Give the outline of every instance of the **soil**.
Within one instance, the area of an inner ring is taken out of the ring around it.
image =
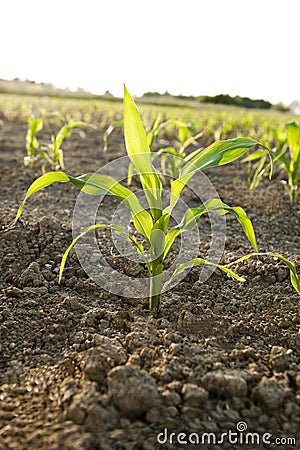
[[[0,130],[0,166],[1,180],[0,203],[0,290],[0,450],[42,449],[65,450],[188,448],[237,449],[270,448],[269,440],[279,449],[300,448],[299,296],[293,289],[285,266],[271,257],[253,258],[236,265],[235,270],[246,278],[246,283],[236,282],[217,270],[204,284],[199,281],[200,268],[193,268],[179,284],[162,295],[160,311],[155,314],[149,312],[147,299],[128,298],[108,292],[89,279],[73,252],[69,259],[62,283],[58,285],[58,274],[61,257],[72,240],[72,214],[79,190],[68,184],[56,184],[34,195],[26,204],[22,217],[15,226],[10,226],[28,186],[39,174],[38,169],[25,169],[23,164],[26,125],[3,120]],[[300,233],[299,206],[291,208],[278,173],[271,182],[265,179],[253,193],[247,187],[245,166],[238,163],[207,171],[208,175],[225,203],[245,208],[253,223],[261,251],[278,251],[300,266]],[[84,140],[75,132],[65,144],[65,162],[69,173],[76,175],[94,171],[106,163],[125,154],[122,134],[117,131],[111,136],[109,151],[103,154],[103,130],[88,130]],[[228,263],[251,250],[238,222],[228,216],[226,243],[223,260]],[[227,437],[221,443],[221,433],[238,432],[237,444]],[[124,258],[111,254],[116,266],[126,271]],[[247,433],[257,433],[259,441],[246,441]],[[208,223],[203,219],[203,233],[209,237]],[[142,267],[128,273],[139,276],[144,272]],[[213,433],[205,438],[201,445],[202,433]],[[208,248],[204,244],[200,256]],[[109,202],[102,207],[112,208]],[[195,444],[198,435],[201,443]]]

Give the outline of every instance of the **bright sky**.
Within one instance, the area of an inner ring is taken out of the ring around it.
[[[287,104],[300,99],[300,0],[103,0],[11,0],[2,2],[0,13],[0,78],[11,79],[16,77],[41,82],[50,82],[59,87],[82,88],[100,94],[108,90],[115,95],[122,95],[124,81],[133,95],[140,95],[147,91],[169,92],[173,94],[198,95],[215,95],[220,93],[266,99],[276,103],[281,101]]]

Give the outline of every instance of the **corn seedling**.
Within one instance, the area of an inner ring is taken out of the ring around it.
[[[263,133],[272,144],[272,147],[269,154],[265,149],[259,149],[252,153],[242,160],[242,162],[248,163],[248,186],[252,192],[265,177],[269,177],[271,179],[273,171],[279,167],[282,159],[286,150],[285,143],[285,134],[279,127],[268,132]],[[274,147],[274,138],[276,140],[276,144]]]
[[[263,179],[268,175],[270,179],[272,175],[272,168],[274,164],[277,160],[269,158],[270,154],[266,151],[262,149],[258,149],[258,150],[249,155],[241,161],[247,163],[248,163],[248,174],[247,179],[249,188],[252,192]]]
[[[183,139],[181,138],[177,144],[176,142],[174,147],[169,147],[163,148],[158,150],[155,156],[161,155],[161,165],[162,175],[166,176],[170,176],[172,178],[178,178],[180,175],[180,171],[182,167],[187,161],[195,156],[195,151],[191,154],[187,155],[186,149],[191,145],[198,145],[197,139],[203,135],[203,132],[199,132],[198,134]],[[199,152],[203,149],[198,149],[196,152]]]
[[[289,194],[291,204],[294,205],[298,196],[300,193],[300,189],[298,186],[300,178],[300,127],[294,122],[285,124],[284,130],[279,128],[274,130],[273,133],[276,140],[276,146],[271,150],[272,161],[267,161],[268,153],[266,150],[260,149],[243,159],[243,162],[248,162],[248,182],[250,190],[254,190],[262,179],[267,176],[271,177],[272,171],[272,165],[278,168],[283,168],[287,176],[287,180],[282,181]]]
[[[298,196],[300,193],[300,189],[298,185],[300,178],[300,128],[294,121],[285,125],[286,137],[286,141],[288,148],[288,152],[284,154],[281,159],[283,167],[284,167],[288,180],[283,182],[288,192],[292,205],[294,205]]]
[[[43,129],[44,123],[44,119],[50,115],[47,115],[39,118],[29,117],[28,122],[28,128],[26,138],[26,145],[27,155],[24,159],[24,165],[27,166],[33,167],[35,162],[41,159],[43,160],[42,170],[44,173],[47,162],[50,165],[52,170],[58,170],[60,169],[65,170],[62,146],[64,140],[71,135],[73,128],[80,127],[87,125],[85,123],[80,121],[76,122],[70,119],[61,127],[57,134],[53,133],[51,136],[51,142],[41,142],[38,140],[37,133]]]
[[[107,228],[115,233],[124,235],[135,247],[148,269],[150,282],[149,289],[149,306],[151,311],[159,306],[161,293],[188,268],[198,265],[208,265],[216,267],[238,281],[246,281],[228,266],[217,264],[198,257],[179,265],[170,278],[163,284],[163,273],[165,261],[171,250],[176,239],[183,233],[193,228],[204,214],[211,212],[221,215],[232,213],[241,225],[254,251],[243,258],[258,254],[256,239],[252,224],[245,211],[239,207],[230,207],[217,198],[208,200],[196,208],[188,208],[185,212],[180,223],[173,227],[168,226],[174,208],[178,201],[183,190],[189,181],[197,172],[205,169],[230,163],[243,155],[254,146],[262,144],[250,138],[240,138],[215,142],[206,148],[195,152],[193,156],[183,158],[183,162],[178,177],[171,181],[169,206],[163,207],[162,195],[163,191],[160,175],[153,165],[152,157],[147,136],[135,104],[125,86],[124,88],[124,131],[127,154],[139,178],[148,206],[147,210],[143,208],[134,192],[118,182],[111,176],[89,173],[78,177],[74,177],[63,172],[50,172],[37,179],[29,188],[16,216],[16,220],[20,217],[25,203],[32,194],[56,182],[66,183],[70,182],[89,195],[105,194],[113,196],[125,204],[130,211],[135,229],[142,237],[142,244],[135,236],[130,234],[120,224],[93,224],[74,239],[66,251],[62,259],[59,280],[61,279],[68,255],[78,240],[91,230]],[[279,255],[275,255],[286,263],[290,269],[292,284],[300,294],[300,284],[294,264]]]

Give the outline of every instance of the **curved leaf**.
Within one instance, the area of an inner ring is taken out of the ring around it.
[[[247,156],[248,157],[243,158],[241,162],[250,162],[261,158],[268,155],[268,152],[269,151],[260,149],[256,151]]]
[[[244,210],[240,207],[230,207],[219,199],[215,199],[210,199],[198,208],[189,208],[186,212],[181,222],[175,227],[168,232],[166,236],[164,257],[166,257],[171,249],[174,242],[178,235],[185,231],[192,229],[196,224],[202,215],[209,212],[214,212],[220,215],[224,215],[230,212],[234,214],[241,225],[248,239],[255,251],[258,251],[254,230],[251,221]]]
[[[65,183],[69,181],[70,181],[68,175],[62,172],[48,172],[37,179],[33,182],[27,191],[27,192],[23,201],[19,208],[16,216],[15,221],[16,222],[21,215],[24,207],[25,203],[30,196],[42,189],[56,182]]]
[[[164,289],[172,282],[185,270],[194,266],[198,264],[206,264],[214,266],[227,273],[235,279],[239,281],[245,281],[244,277],[239,277],[236,273],[228,268],[231,266],[248,259],[254,256],[271,256],[280,260],[283,261],[290,271],[290,277],[292,285],[298,294],[300,295],[300,282],[295,265],[289,260],[283,256],[277,253],[272,253],[266,252],[264,253],[251,253],[243,256],[226,265],[215,264],[200,258],[196,258],[186,263],[180,265],[175,271],[172,276],[165,284],[163,288]]]
[[[132,216],[136,229],[144,236],[149,239],[152,228],[152,219],[149,213],[142,207],[135,194],[125,187],[116,181],[113,177],[105,175],[90,173],[76,178],[71,176],[69,176],[70,181],[82,190],[82,191],[92,195],[103,194],[113,195],[121,201],[128,207],[132,214]]]
[[[128,240],[134,244],[137,250],[142,256],[147,266],[148,270],[150,270],[149,263],[145,257],[144,250],[143,246],[135,238],[135,237],[128,234],[123,227],[115,225],[96,224],[87,228],[75,238],[73,240],[63,255],[60,267],[59,278],[59,283],[60,283],[66,262],[68,256],[70,252],[79,239],[81,238],[90,231],[97,229],[110,229],[117,234],[123,234]]]
[[[277,253],[273,253],[272,256],[284,262],[288,267],[290,271],[290,276],[291,282],[294,288],[300,296],[300,280],[297,274],[297,271],[295,265],[290,261],[288,259]]]
[[[297,271],[295,265],[289,260],[283,256],[277,253],[265,252],[263,253],[260,252],[256,253],[252,253],[245,255],[242,257],[226,265],[228,267],[248,259],[252,257],[253,256],[271,256],[278,259],[282,261],[286,264],[290,271],[290,276],[291,282],[294,288],[299,295],[300,295],[300,280],[297,274]]]
[[[143,209],[134,193],[119,183],[112,177],[106,175],[96,174],[92,174],[92,173],[77,177],[74,177],[63,172],[49,172],[35,180],[29,188],[22,203],[19,208],[15,221],[20,217],[26,200],[34,193],[56,182],[60,182],[64,183],[70,181],[77,187],[84,192],[91,195],[107,194],[115,196],[127,206],[131,212],[136,229],[149,240],[150,235],[152,228],[152,219],[149,213]]]
[[[168,209],[170,213],[175,205],[183,189],[193,175],[198,171],[206,169],[211,167],[223,165],[231,162],[237,159],[248,151],[252,147],[255,145],[261,146],[269,152],[271,151],[263,144],[251,138],[237,138],[235,139],[223,140],[215,142],[206,148],[199,152],[196,150],[192,159],[188,156],[187,162],[182,169],[179,178],[175,180],[171,183],[171,201]]]
[[[124,121],[122,120],[120,121],[116,121],[110,124],[110,125],[104,133],[103,138],[104,145],[103,152],[106,152],[108,148],[108,139],[110,135],[116,128],[121,127],[124,125]]]
[[[207,265],[212,266],[218,268],[224,272],[228,274],[234,279],[238,281],[245,282],[245,278],[241,277],[233,271],[224,265],[216,264],[201,258],[195,258],[191,260],[178,266],[178,267],[174,272],[169,280],[164,284],[163,289],[164,290],[165,290],[167,286],[177,279],[185,270],[193,267],[199,265]]]
[[[245,153],[252,147],[255,145],[259,145],[267,149],[266,146],[251,138],[245,138],[240,138],[217,141],[212,144],[203,150],[192,159],[183,167],[181,175],[192,172],[196,170],[203,170],[211,167],[223,165],[231,162],[237,159]]]

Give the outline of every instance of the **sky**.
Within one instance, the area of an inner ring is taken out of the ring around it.
[[[19,78],[51,83],[58,87],[68,87],[75,90],[80,87],[96,94],[102,94],[109,90],[113,95],[122,96],[124,81],[133,95],[141,95],[145,92],[153,91],[187,95],[216,95],[220,93],[266,99],[274,103],[282,102],[287,105],[294,101],[300,101],[300,33],[299,28],[300,0],[86,0],[11,0],[2,2],[0,10],[0,78],[7,79]]]

